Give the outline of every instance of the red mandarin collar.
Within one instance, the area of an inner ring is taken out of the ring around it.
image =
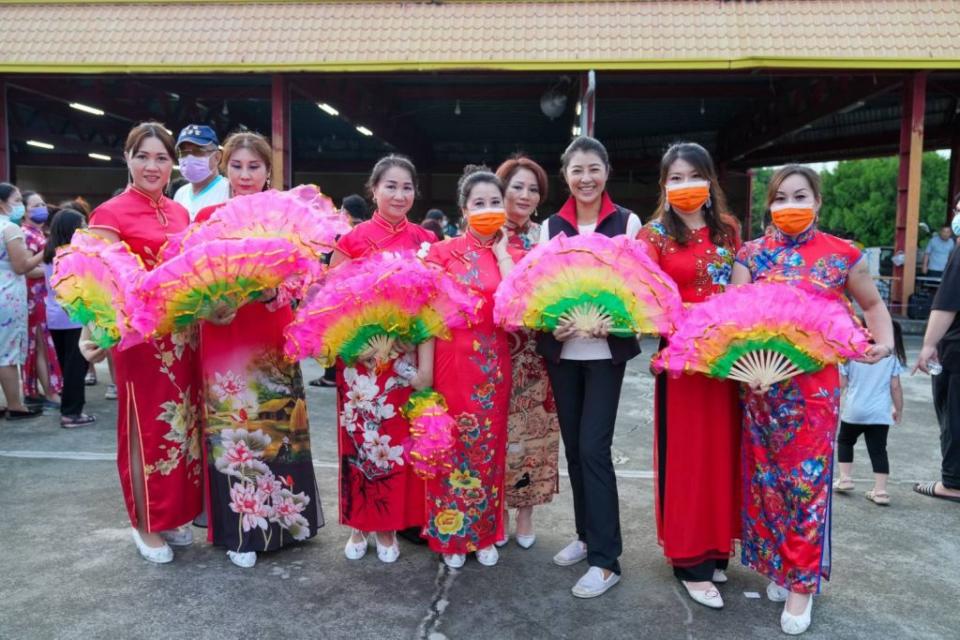
[[[576,213],[576,199],[571,195],[558,212],[557,215],[564,219],[575,228],[579,226]],[[616,211],[616,206],[613,202],[608,193],[604,191],[601,196],[601,206],[596,223],[598,227],[603,220]]]
[[[394,234],[399,232],[406,228],[409,223],[405,216],[400,222],[393,224],[383,216],[379,211],[375,211],[371,219],[379,226]]]
[[[467,239],[468,245],[473,248],[491,248],[495,241],[496,236],[491,236],[488,240],[484,241],[475,236],[472,230],[469,229],[464,235]]]
[[[162,193],[158,200],[154,200],[150,195],[135,186],[131,184],[126,191],[145,201],[153,209],[158,220],[162,227],[168,227],[168,219],[165,212],[165,202]]]

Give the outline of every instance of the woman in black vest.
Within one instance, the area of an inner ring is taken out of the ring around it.
[[[569,566],[586,559],[590,567],[572,589],[573,595],[583,598],[598,597],[619,581],[620,568],[618,557],[622,551],[617,488],[611,453],[613,435],[626,361],[641,353],[636,338],[615,337],[602,330],[591,336],[581,335],[569,325],[561,325],[551,334],[543,333],[538,336],[538,352],[544,356],[555,398],[573,495],[577,538],[553,557],[559,566]],[[613,203],[605,189],[610,167],[607,151],[600,142],[590,137],[583,136],[575,139],[562,155],[562,174],[572,196],[542,227],[540,242],[545,243],[560,233],[570,236],[597,232],[610,237],[625,234],[635,238],[642,224],[635,214]]]

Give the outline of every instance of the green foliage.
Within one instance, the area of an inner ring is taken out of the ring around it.
[[[840,161],[833,170],[822,173],[823,187],[823,204],[819,223],[820,229],[850,238],[866,246],[893,246],[896,225],[898,158],[892,157],[845,161]],[[933,233],[944,223],[949,175],[949,160],[932,151],[924,154],[922,164],[920,207],[920,220],[927,223]],[[767,184],[773,171],[769,169],[758,169],[755,174],[752,212],[754,232],[752,237],[756,237],[761,229]],[[918,237],[922,247],[929,235],[921,230]]]
[[[751,228],[748,238],[757,238],[763,235],[764,226],[763,221],[765,211],[767,190],[770,179],[774,172],[773,168],[761,168],[754,171],[752,191],[751,214]]]

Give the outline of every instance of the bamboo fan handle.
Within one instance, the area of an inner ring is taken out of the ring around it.
[[[748,351],[734,362],[727,377],[734,380],[745,383],[758,393],[765,393],[773,385],[791,378],[803,372],[784,355],[776,351],[768,349]]]

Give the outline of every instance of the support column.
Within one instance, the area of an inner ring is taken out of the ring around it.
[[[954,123],[953,135],[951,139],[949,173],[947,195],[945,225],[950,225],[954,215],[954,201],[957,194],[960,189],[960,119]]]
[[[905,81],[903,91],[899,159],[898,188],[895,251],[903,251],[905,259],[903,266],[894,269],[894,294],[892,299],[899,302],[901,312],[906,310],[908,300],[915,288],[916,266],[924,127],[925,99],[927,72],[912,72]]]
[[[271,139],[273,151],[271,185],[277,189],[286,189],[292,186],[293,177],[292,173],[290,124],[290,93],[288,83],[285,77],[280,74],[273,74],[272,81],[271,104],[272,108],[271,129]]]
[[[10,156],[9,149],[9,126],[7,108],[8,110],[8,94],[6,82],[0,79],[0,182],[9,182],[11,178]]]
[[[595,97],[596,91],[596,78],[594,70],[591,70],[581,76],[579,101],[580,103],[580,130],[582,135],[594,137],[596,105]]]

